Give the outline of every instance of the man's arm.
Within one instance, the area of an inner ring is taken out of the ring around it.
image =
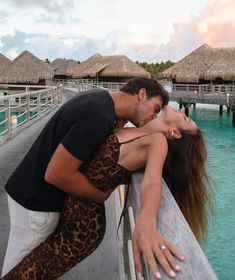
[[[88,180],[79,170],[79,168],[82,163],[82,161],[78,159],[71,154],[66,150],[61,143],[57,148],[50,161],[47,167],[45,174],[45,181],[57,187],[63,191],[67,193],[76,195],[83,198],[88,199],[99,202],[105,201],[109,196],[112,192],[101,192],[91,184]]]

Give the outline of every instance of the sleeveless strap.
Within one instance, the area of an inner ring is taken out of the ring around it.
[[[126,141],[120,142],[119,143],[120,147],[122,144],[126,144],[134,141],[140,138],[153,134],[154,133],[149,133],[147,134],[146,134],[133,138]]]

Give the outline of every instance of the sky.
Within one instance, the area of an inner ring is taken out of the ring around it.
[[[205,43],[213,47],[235,47],[235,0],[56,0],[0,0],[0,52],[12,60],[26,49],[41,59],[47,58],[51,61],[59,57],[83,61],[96,53],[103,55],[125,55],[134,61],[153,63],[169,60],[176,62],[200,46]]]

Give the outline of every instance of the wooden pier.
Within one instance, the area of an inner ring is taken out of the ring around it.
[[[172,87],[171,88],[170,94],[170,100],[179,103],[180,108],[184,107],[186,115],[188,115],[190,106],[197,103],[206,104],[212,104],[219,105],[219,111],[221,115],[223,111],[223,106],[227,106],[227,110],[228,114],[231,111],[233,115],[232,124],[235,125],[235,86],[231,85],[193,85],[177,84],[173,84],[168,86]]]

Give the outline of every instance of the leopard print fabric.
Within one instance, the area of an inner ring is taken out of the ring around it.
[[[68,195],[65,201],[65,207],[58,226],[55,232],[49,236],[46,240],[37,247],[12,270],[1,279],[8,280],[55,280],[69,270],[86,257],[90,255],[98,246],[102,240],[105,232],[105,213],[104,204],[99,204],[73,196]]]
[[[94,202],[70,195],[67,195],[64,205],[64,209],[58,226],[55,232],[49,236],[46,240],[37,247],[27,256],[12,270],[1,279],[4,280],[55,280],[91,254],[99,245],[104,237],[106,221],[105,220],[105,211],[104,204]],[[120,145],[115,135],[110,135],[101,147],[94,155],[91,161],[84,163],[81,167],[81,172],[98,188],[103,191],[113,189],[118,185],[124,183],[128,183],[130,179],[130,172],[121,166],[117,164],[119,153]]]
[[[80,168],[80,170],[89,180],[95,186],[102,191],[107,191],[107,190],[116,188],[118,185],[128,183],[130,180],[130,173],[132,173],[117,163],[119,158],[120,148],[120,144],[116,135],[112,133],[92,156],[92,161],[83,163]]]

